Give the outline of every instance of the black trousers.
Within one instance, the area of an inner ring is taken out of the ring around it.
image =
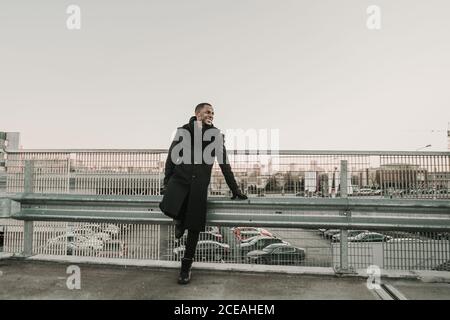
[[[193,259],[195,255],[195,252],[199,237],[199,231],[189,230],[188,229],[188,234],[186,242],[184,258]],[[189,196],[189,192],[182,204],[181,212],[185,213],[186,212]],[[186,224],[185,223],[185,214],[184,214],[179,217],[178,223],[182,225]]]
[[[199,236],[200,231],[188,230],[188,233],[186,242],[184,258],[191,259],[193,259],[195,255],[196,247],[198,242]]]

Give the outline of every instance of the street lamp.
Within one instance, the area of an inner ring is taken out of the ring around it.
[[[433,145],[429,144],[425,146],[417,149],[414,151],[419,151],[419,150],[427,148],[432,146]]]

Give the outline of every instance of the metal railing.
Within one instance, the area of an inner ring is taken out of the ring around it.
[[[285,151],[274,153],[259,151],[229,151],[229,158],[240,187],[250,196],[248,201],[239,202],[227,200],[228,189],[218,166],[214,166],[209,192],[208,225],[217,227],[223,247],[202,249],[198,259],[217,262],[287,264],[333,267],[339,272],[347,272],[374,264],[393,269],[425,269],[448,270],[450,218],[450,152]],[[182,248],[182,242],[176,241],[170,220],[160,213],[157,208],[167,150],[9,150],[6,159],[6,196],[1,200],[0,235],[3,228],[2,250],[25,255],[39,254],[78,255],[140,259],[173,260],[179,259],[178,249]],[[242,249],[243,237],[236,232],[238,226],[251,226],[263,233],[267,233],[304,252],[288,254],[287,258],[269,261],[249,258],[248,252]],[[353,237],[357,229],[364,232],[376,231],[387,237],[380,242],[359,241]],[[68,248],[69,241],[58,241],[58,237],[64,238],[75,233],[90,239],[97,233],[97,240]],[[337,230],[338,239],[325,235],[324,230]],[[205,240],[216,239],[216,235],[204,234]]]
[[[450,199],[450,152],[408,152],[386,151],[382,152],[356,151],[302,151],[286,150],[276,151],[247,151],[229,151],[229,159],[239,185],[247,194],[262,197],[339,197],[341,192],[340,165],[341,161],[347,161],[348,174],[346,192],[349,197],[377,198]],[[33,191],[37,193],[134,195],[158,195],[161,187],[167,150],[130,150],[68,149],[66,150],[9,150],[6,159],[7,177],[6,192],[23,192],[26,162],[32,164]],[[209,190],[210,196],[226,196],[230,193],[219,168],[215,163]]]
[[[220,227],[222,247],[199,250],[200,259],[217,262],[289,264],[335,267],[336,271],[342,273],[376,264],[384,268],[405,269],[425,268],[438,270],[450,260],[450,238],[437,239],[437,232],[448,235],[450,228],[450,202],[444,200],[374,199],[347,198],[343,191],[340,198],[251,198],[245,201],[232,201],[221,198],[210,198],[208,206],[208,225]],[[19,252],[26,256],[41,253],[65,254],[163,260],[178,260],[181,244],[174,240],[172,222],[159,211],[158,206],[161,196],[122,196],[59,194],[38,194],[31,192],[30,182],[25,182],[27,192],[8,196],[1,201],[1,217],[15,220],[8,220],[5,247],[9,251]],[[259,249],[256,245],[245,251],[232,227],[241,226],[263,227],[274,237],[303,252],[293,252],[285,258],[272,261],[252,260],[249,249]],[[352,239],[348,233],[353,230],[382,231],[386,239],[374,243]],[[317,229],[338,229],[339,241],[327,241],[318,235]],[[75,246],[68,250],[66,236],[75,233],[91,240],[84,239],[84,245]],[[346,181],[346,161],[341,161],[341,181]],[[402,231],[401,237],[388,235],[394,235]],[[65,241],[58,242],[57,237],[62,237]],[[199,247],[210,245],[204,241]],[[97,232],[91,232],[93,227],[98,228]],[[87,235],[82,230],[91,229]],[[109,239],[101,239],[101,234]],[[116,248],[111,250],[104,246]]]

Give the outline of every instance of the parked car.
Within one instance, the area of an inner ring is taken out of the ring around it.
[[[436,232],[435,238],[441,240],[450,240],[450,232],[438,232],[437,234]]]
[[[407,194],[407,190],[395,189],[391,188],[387,190],[387,194],[391,197],[402,197]]]
[[[219,227],[215,226],[206,226],[205,228],[205,232],[210,232],[214,233],[221,234],[220,229]]]
[[[329,229],[324,232],[324,236],[327,238],[331,238],[335,235],[339,233],[340,233],[341,230],[339,229]]]
[[[261,236],[262,235],[259,234],[255,235],[251,237],[241,240],[240,241],[241,244],[250,242],[257,238]],[[273,236],[272,237],[273,239]]]
[[[263,228],[253,227],[237,227],[232,229],[236,237],[239,241],[245,240],[252,237],[259,235],[270,236],[268,237],[273,237],[273,234],[267,230]]]
[[[71,233],[82,235],[88,237],[94,237],[99,239],[103,241],[107,241],[111,239],[111,235],[109,233],[97,231],[95,230],[97,229],[90,226],[83,226],[81,227],[69,227],[68,232]],[[102,229],[98,229],[96,230],[100,230]]]
[[[242,231],[254,231],[265,232],[269,232],[266,229],[257,227],[234,227],[230,229],[236,234]]]
[[[369,231],[367,230],[348,230],[348,237],[351,238],[352,238],[362,233],[365,233]],[[338,233],[334,235],[333,234],[332,239],[333,241],[338,242],[340,241],[340,237],[341,237],[340,233]]]
[[[103,247],[102,249],[97,256],[104,257],[119,258],[126,257],[128,252],[126,244],[123,241],[119,240],[110,240],[106,242],[105,242]]]
[[[224,260],[228,257],[230,250],[229,244],[226,244],[214,241],[207,240],[205,241],[199,241],[197,244],[195,259],[197,261],[220,261]],[[173,251],[173,252],[178,260],[184,256],[185,249],[185,245],[177,247]]]
[[[434,267],[432,270],[443,271],[450,271],[450,260],[448,260]]]
[[[372,232],[366,232],[358,235],[354,237],[349,237],[348,240],[350,242],[384,242],[389,240],[393,238],[392,237],[378,233]]]
[[[358,190],[356,194],[359,195],[363,196],[367,196],[374,195],[374,190],[373,190],[370,188],[362,188]]]
[[[281,239],[273,237],[262,236],[258,236],[251,240],[252,241],[242,243],[237,245],[238,250],[239,249],[243,256],[247,253],[254,250],[261,250],[271,244],[276,243],[282,243],[289,244],[289,243],[284,241]]]
[[[236,237],[238,241],[244,241],[248,239],[253,238],[253,237],[261,235],[261,234],[259,231],[255,230],[243,230],[245,231],[241,231],[236,234]]]
[[[71,233],[67,233],[67,234],[56,237],[47,241],[47,248],[63,247],[66,246],[67,250],[67,255],[73,255],[77,250],[79,254],[80,253],[96,253],[103,249],[104,243],[100,239],[93,237],[87,237],[83,235]]]
[[[257,228],[257,231],[259,231],[261,235],[268,236],[272,236],[273,238],[273,234],[271,232],[264,228]]]
[[[117,226],[113,224],[108,224],[104,225],[100,225],[98,226],[100,230],[97,231],[100,232],[104,232],[109,234],[113,237],[118,235],[120,232],[120,228]]]
[[[295,264],[300,264],[304,260],[306,255],[304,249],[300,248],[284,243],[275,243],[266,247],[261,250],[256,250],[252,251],[247,254],[247,260],[249,263],[278,265]]]
[[[381,195],[381,190],[379,189],[365,188],[357,189],[355,188],[353,192],[353,196],[370,196]]]
[[[244,231],[240,231],[242,232],[238,233],[237,238],[238,241],[248,241],[248,240],[257,236],[261,236],[261,235],[269,237],[274,237],[273,234],[266,230],[267,229],[258,228],[258,230],[250,231],[252,230]]]

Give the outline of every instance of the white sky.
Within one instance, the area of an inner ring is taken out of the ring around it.
[[[446,0],[370,0],[274,0],[80,1],[10,1],[0,0],[0,131],[19,131],[23,148],[167,148],[173,129],[187,122],[198,102],[209,101],[215,106],[215,125],[222,129],[280,129],[280,149],[377,150],[414,150],[432,143],[426,150],[447,150],[446,130],[450,119],[450,2]],[[69,31],[66,27],[66,9],[71,3],[81,7],[81,31]],[[375,4],[381,7],[381,31],[368,30],[366,7]]]

